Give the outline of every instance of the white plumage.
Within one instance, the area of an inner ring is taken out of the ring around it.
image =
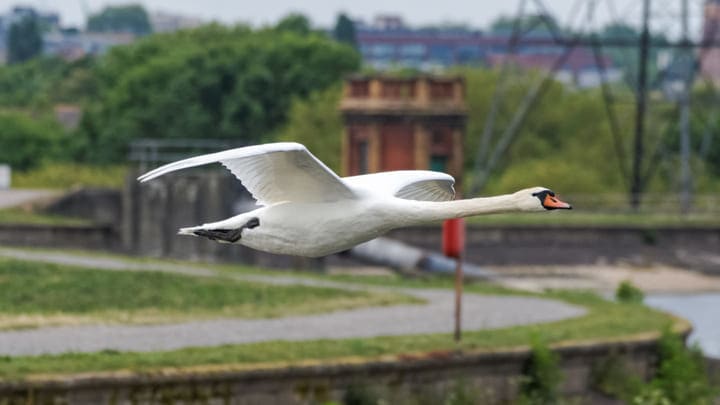
[[[234,149],[187,159],[165,165],[141,176],[137,179],[144,182],[177,170],[218,162],[230,170],[242,183],[262,207],[225,220],[180,230],[181,234],[199,235],[222,241],[239,243],[256,249],[275,253],[314,257],[335,253],[376,237],[395,228],[445,219],[498,212],[521,211],[538,211],[557,208],[571,208],[567,204],[557,201],[551,191],[538,187],[503,196],[454,201],[453,177],[444,173],[418,170],[394,171],[341,178],[308,151],[303,145],[295,143],[272,143]],[[548,206],[544,198],[549,194],[559,205]]]

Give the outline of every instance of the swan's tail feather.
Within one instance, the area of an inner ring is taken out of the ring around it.
[[[185,235],[198,236],[195,232],[195,231],[203,229],[203,226],[197,226],[193,227],[189,227],[181,228],[178,230],[178,234],[181,235]]]

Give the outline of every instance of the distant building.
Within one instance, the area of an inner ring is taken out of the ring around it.
[[[707,0],[704,7],[703,41],[720,43],[720,0]],[[720,85],[720,47],[715,46],[702,49],[700,58],[701,70],[701,75],[712,80],[716,84]]]
[[[100,33],[56,31],[44,35],[44,39],[43,54],[58,56],[66,60],[71,61],[87,56],[93,56],[102,55],[114,46],[132,43],[136,38],[134,34],[130,33]]]
[[[600,60],[605,73],[598,64],[592,52],[585,48],[575,48],[570,53],[565,62],[557,68],[555,79],[564,83],[576,85],[583,88],[596,87],[602,84],[604,78],[609,82],[616,82],[622,79],[622,70],[613,67],[610,57],[602,56]],[[508,62],[516,66],[527,69],[551,70],[561,55],[552,53],[546,54],[538,53],[508,54],[496,53],[488,56],[487,62],[489,66],[496,67]]]
[[[9,12],[0,15],[0,63],[5,63],[7,55],[7,44],[9,31],[12,25],[26,18],[36,18],[41,28],[45,32],[56,31],[60,29],[60,17],[58,13],[42,11],[36,9],[32,7],[24,6],[16,6],[11,8]]]
[[[359,20],[356,24],[356,38],[364,61],[375,68],[382,69],[393,67],[408,67],[431,71],[458,65],[496,66],[509,57],[513,63],[521,67],[531,69],[549,69],[564,51],[563,47],[554,43],[552,38],[543,32],[528,33],[516,47],[514,53],[510,57],[510,33],[487,33],[460,27],[413,29],[404,24],[400,17],[380,16],[370,26]],[[557,79],[583,87],[597,86],[602,80],[601,67],[596,63],[592,49],[580,47],[573,50],[563,65],[559,69]],[[620,80],[622,76],[621,70],[615,67],[609,58],[603,57],[602,62],[605,72],[605,79],[611,82]]]
[[[459,186],[462,179],[462,165],[463,159],[462,146],[465,129],[466,114],[464,82],[462,78],[424,75],[410,78],[401,78],[378,76],[358,76],[347,79],[344,88],[344,96],[340,106],[345,126],[343,137],[343,176],[393,170],[420,169],[446,172],[454,176]]]
[[[172,32],[184,29],[189,29],[198,27],[206,23],[203,19],[182,15],[163,12],[155,12],[150,15],[150,22],[154,32],[162,33],[163,32]]]

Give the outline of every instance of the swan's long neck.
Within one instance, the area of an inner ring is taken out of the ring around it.
[[[517,204],[516,200],[512,194],[498,196],[439,202],[413,201],[413,206],[409,207],[404,216],[408,224],[417,224],[427,222],[438,221],[453,218],[457,218],[488,214],[519,211],[520,209]]]

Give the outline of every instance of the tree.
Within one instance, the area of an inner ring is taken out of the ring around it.
[[[0,66],[0,107],[43,109],[57,102],[76,103],[93,98],[96,92],[96,80],[93,65],[93,59],[85,58],[71,62],[67,62],[59,58],[43,56],[21,63],[10,65]]]
[[[7,43],[8,51],[8,61],[11,63],[23,62],[39,55],[42,51],[43,41],[39,24],[36,16],[28,16],[17,22],[11,25],[8,35]]]
[[[25,170],[37,166],[42,160],[54,157],[61,138],[57,135],[62,132],[55,123],[45,119],[40,119],[16,112],[0,112],[0,162],[8,164],[18,170]]]
[[[340,174],[341,148],[341,142],[343,131],[342,118],[338,107],[342,93],[341,86],[335,85],[326,89],[312,93],[305,99],[297,98],[293,100],[285,127],[281,130],[278,139],[284,141],[292,141],[302,143],[315,155],[329,167]]]
[[[336,40],[340,42],[348,44],[354,47],[357,47],[356,34],[355,26],[354,22],[343,13],[338,15],[336,23],[333,31],[333,35]]]
[[[273,135],[286,121],[289,107],[294,98],[304,98],[315,91],[324,89],[338,82],[341,77],[359,68],[359,56],[355,50],[316,33],[304,35],[272,28],[252,32],[246,27],[229,28],[211,24],[201,28],[165,35],[147,37],[129,46],[113,48],[98,67],[100,86],[99,100],[87,109],[82,127],[93,158],[102,161],[119,161],[125,158],[127,145],[132,139],[140,137],[169,138],[229,138],[254,143],[272,140]]]
[[[311,26],[309,19],[305,16],[301,14],[297,13],[291,13],[283,18],[276,24],[275,29],[279,31],[284,31],[291,32],[302,35],[307,35],[312,31]]]
[[[88,31],[95,32],[128,32],[137,35],[146,35],[152,33],[152,29],[148,15],[145,9],[140,5],[126,5],[122,6],[109,6],[105,8],[100,12],[89,17],[87,24]]]

